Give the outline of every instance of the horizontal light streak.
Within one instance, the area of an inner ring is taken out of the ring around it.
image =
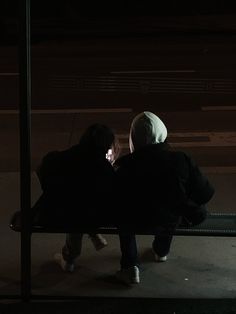
[[[19,76],[19,73],[17,72],[0,72],[0,76]]]
[[[133,109],[131,108],[99,108],[95,109],[91,108],[92,109],[41,109],[35,109],[31,110],[31,113],[34,114],[67,114],[86,113],[126,113],[133,112]],[[19,110],[0,110],[0,115],[9,114],[19,114]]]
[[[193,73],[197,71],[195,70],[139,70],[141,71],[137,70],[131,70],[129,71],[113,71],[109,73],[114,74],[129,74],[144,73],[148,73],[146,74],[151,73]]]
[[[236,132],[189,132],[183,133],[178,132],[174,133],[168,133],[169,141],[172,147],[213,147],[236,146]],[[129,148],[128,141],[129,134],[127,133],[128,134],[123,134],[121,135],[117,134],[118,138],[123,140],[126,139],[128,143],[121,143],[122,147],[125,148]],[[201,141],[201,138],[207,138],[210,140],[207,140]],[[171,141],[171,137],[175,139],[172,143]],[[191,140],[192,137],[192,142]]]
[[[232,111],[230,110],[234,111],[236,110],[236,106],[202,106],[201,109],[203,111]]]
[[[209,166],[207,167],[201,167],[201,169],[204,173],[211,174],[236,174],[236,166]]]

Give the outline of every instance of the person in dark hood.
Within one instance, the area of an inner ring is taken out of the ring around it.
[[[173,151],[167,142],[167,129],[161,119],[151,112],[146,111],[137,115],[132,122],[129,137],[130,154],[120,157],[115,163],[115,165],[119,181],[119,186],[123,188],[122,193],[126,202],[120,208],[120,214],[119,221],[120,227],[121,269],[117,274],[118,279],[128,284],[136,283],[140,282],[139,274],[138,257],[135,235],[131,234],[130,230],[144,229],[146,226],[150,230],[169,230],[169,232],[163,235],[157,232],[152,244],[155,260],[158,262],[165,262],[170,249],[172,238],[171,233],[181,221],[191,225],[196,225],[202,222],[206,218],[207,212],[205,205],[213,196],[214,190],[208,180],[201,172],[199,168],[192,158],[185,153],[180,151]]]
[[[87,225],[94,230],[98,227],[104,224],[112,223],[113,215],[110,211],[109,205],[113,200],[113,195],[116,190],[116,175],[112,165],[113,155],[117,153],[118,149],[117,141],[113,132],[109,127],[98,123],[90,126],[81,137],[79,144],[63,151],[54,151],[49,153],[44,157],[40,166],[37,171],[40,183],[43,191],[42,195],[34,207],[39,224],[46,226],[61,227],[69,226],[75,229]],[[79,256],[81,252],[83,234],[73,234],[66,235],[66,242],[62,250],[62,254],[56,254],[55,258],[60,264],[63,270],[70,272],[74,270],[74,259]],[[97,251],[107,245],[106,239],[102,235],[94,233],[90,237]]]

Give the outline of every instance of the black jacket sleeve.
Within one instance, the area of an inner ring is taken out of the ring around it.
[[[183,209],[183,221],[189,225],[198,225],[206,219],[207,213],[207,209],[205,205],[212,197],[214,194],[214,189],[208,179],[200,170],[196,163],[193,159],[186,155],[185,154],[185,158],[188,170],[188,178],[185,182],[185,187],[181,186],[185,190],[186,196],[186,200],[185,205]]]
[[[55,184],[56,178],[56,173],[57,175],[59,168],[60,170],[59,159],[59,152],[57,151],[54,151],[50,152],[44,156],[41,163],[36,170],[36,173],[40,182],[42,190],[44,191],[48,189],[50,186]]]
[[[189,198],[197,204],[200,205],[206,204],[212,197],[214,194],[214,189],[213,187],[206,176],[202,174],[202,173],[196,163],[192,158],[188,157],[187,161],[189,165],[189,182],[188,180],[189,188]]]

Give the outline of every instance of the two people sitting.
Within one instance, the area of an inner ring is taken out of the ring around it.
[[[146,228],[153,230],[154,238],[152,245],[155,261],[160,262],[166,261],[173,237],[171,233],[183,220],[189,224],[195,225],[200,223],[206,218],[207,212],[205,205],[213,196],[214,190],[207,178],[203,175],[195,162],[184,152],[172,150],[167,141],[167,129],[161,119],[151,112],[146,111],[137,115],[132,122],[129,137],[130,153],[117,159],[119,150],[115,136],[111,129],[105,125],[97,124],[90,126],[82,136],[79,144],[67,150],[60,152],[52,152],[45,156],[39,169],[38,174],[43,191],[41,198],[35,207],[43,208],[39,216],[45,224],[59,224],[74,226],[88,225],[95,230],[100,226],[115,224],[119,229],[119,234],[121,254],[120,269],[117,273],[117,278],[125,284],[136,284],[140,282],[138,254],[135,235],[135,230]],[[74,262],[81,252],[83,234],[67,234],[65,244],[62,249],[62,254],[56,256],[63,270],[74,271]],[[160,235],[160,227],[168,232]],[[108,161],[107,154],[110,149],[112,153]],[[91,234],[92,238],[97,238],[97,234]],[[114,204],[112,210],[110,204]]]

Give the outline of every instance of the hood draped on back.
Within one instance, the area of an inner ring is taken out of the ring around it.
[[[145,111],[136,116],[133,120],[131,125],[129,139],[129,144],[131,152],[138,149],[150,144],[155,144],[164,142],[167,136],[167,131],[166,127],[160,118],[151,112]]]

